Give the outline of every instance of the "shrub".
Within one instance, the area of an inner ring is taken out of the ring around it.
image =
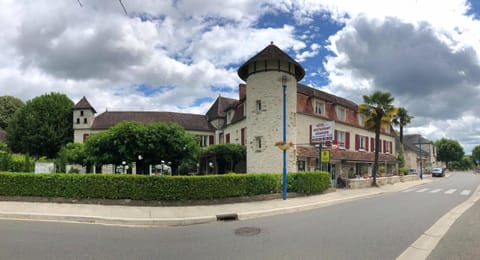
[[[153,176],[100,174],[96,175],[88,174],[44,174],[22,173],[0,173],[0,195],[7,196],[26,196],[59,197],[81,199],[87,198],[100,199],[125,199],[170,201],[207,200],[233,197],[280,193],[282,189],[280,174],[235,174],[200,176]],[[320,192],[328,188],[330,184],[329,175],[325,172],[319,173],[296,173],[288,175],[289,192],[310,193]]]

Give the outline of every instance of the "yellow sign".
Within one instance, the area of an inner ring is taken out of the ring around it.
[[[321,153],[321,162],[324,163],[328,163],[330,160],[330,151],[326,150],[322,150]]]

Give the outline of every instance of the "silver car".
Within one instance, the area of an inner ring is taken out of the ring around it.
[[[444,177],[445,175],[445,170],[442,168],[433,168],[431,172],[432,173],[432,177]]]

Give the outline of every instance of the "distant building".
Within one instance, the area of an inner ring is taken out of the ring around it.
[[[411,135],[404,135],[403,139],[404,141],[404,151],[406,164],[404,168],[418,172],[420,171],[420,160],[422,160],[423,171],[436,167],[441,167],[442,165],[437,161],[436,154],[437,153],[436,148],[432,141],[425,138],[418,134],[413,134]],[[421,147],[421,153],[420,150],[420,145]]]
[[[129,112],[107,111],[95,116],[96,112],[84,96],[74,107],[74,119],[75,142],[82,142],[91,134],[105,130],[122,121],[136,121],[146,123],[158,122],[179,123],[186,131],[198,136],[199,146],[207,146],[213,144],[236,143],[246,146],[247,151],[246,170],[250,173],[280,173],[282,169],[282,152],[279,148],[278,142],[282,141],[283,129],[283,95],[282,78],[286,83],[286,93],[287,143],[294,143],[293,147],[287,151],[287,171],[292,172],[317,170],[321,167],[345,178],[357,175],[371,174],[374,157],[374,132],[364,128],[362,115],[358,113],[357,104],[351,101],[299,83],[305,73],[304,68],[276,46],[271,44],[250,59],[238,69],[238,76],[247,83],[239,85],[239,99],[232,99],[219,96],[212,105],[205,115],[168,112]],[[385,168],[386,173],[396,173],[397,169],[395,134],[391,127],[382,130],[380,144],[380,162]],[[332,140],[323,142],[323,149],[330,151],[330,163],[319,164],[319,149],[312,143],[312,128],[326,122],[332,122]]]

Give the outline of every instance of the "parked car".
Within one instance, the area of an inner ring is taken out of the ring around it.
[[[445,175],[445,170],[442,168],[433,168],[432,171],[432,177],[444,177]]]

